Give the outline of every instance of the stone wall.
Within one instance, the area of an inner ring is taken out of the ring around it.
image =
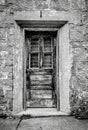
[[[15,45],[15,35],[14,28],[15,30],[14,19],[14,12],[22,11],[39,10],[51,10],[64,11],[70,13],[68,14],[72,14],[72,16],[68,22],[69,24],[70,29],[69,34],[70,46],[70,50],[72,53],[73,54],[72,59],[73,61],[71,73],[70,88],[70,97],[71,107],[75,105],[76,97],[80,99],[82,96],[86,97],[87,100],[88,96],[88,1],[86,0],[39,0],[0,0],[0,110],[12,110],[13,92],[13,77],[14,79],[13,72],[13,49]]]

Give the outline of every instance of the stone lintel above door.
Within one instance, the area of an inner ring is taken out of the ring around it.
[[[63,21],[68,21],[69,19],[70,13],[69,13],[65,11],[61,11],[47,10],[43,10],[42,13],[42,17],[39,15],[41,15],[41,11],[20,11],[22,12],[18,11],[20,12],[15,12],[14,16],[14,20],[21,21],[19,20],[23,21],[21,20],[29,21],[27,20],[34,21],[32,20],[39,21],[60,21],[58,22]]]

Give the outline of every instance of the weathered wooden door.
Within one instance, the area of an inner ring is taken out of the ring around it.
[[[56,107],[56,100],[55,83],[55,51],[54,36],[53,34],[48,32],[49,33],[40,32],[38,33],[34,33],[30,34],[27,38],[28,48],[27,68],[27,89],[26,93],[27,107]]]

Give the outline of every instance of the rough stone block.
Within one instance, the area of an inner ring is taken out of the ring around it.
[[[82,14],[80,10],[69,10],[69,21],[68,21],[71,25],[71,22],[74,26],[75,24],[78,25],[82,25]]]
[[[6,60],[6,66],[12,66],[13,64],[13,63],[12,59],[8,58],[10,59]],[[11,67],[10,71],[12,69]],[[8,71],[9,71],[9,70],[8,69]]]
[[[73,60],[74,62],[83,61],[87,55],[87,51],[83,48],[79,47],[75,48],[73,48]]]
[[[6,112],[7,107],[5,106],[7,105],[4,104],[0,105],[0,111],[2,111]]]
[[[70,40],[73,41],[81,41],[79,42],[83,41],[83,28],[84,30],[83,26],[74,26],[76,27],[72,27],[70,30]]]
[[[32,10],[34,5],[33,6],[33,1],[31,0],[18,0],[20,1],[15,0],[13,3],[13,9],[12,7],[13,11],[17,11],[28,10]]]
[[[85,26],[85,30],[84,35],[88,35],[88,22]]]
[[[83,11],[85,12],[82,12],[82,19],[81,17],[82,21],[82,22],[84,25],[88,23],[88,12],[87,11]]]
[[[12,111],[13,109],[13,103],[12,99],[10,100],[9,101],[9,110]]]
[[[79,80],[78,79],[80,86],[83,85],[86,87],[88,86],[88,56],[86,57],[85,55],[86,59],[85,58],[81,60],[83,61],[80,61],[76,62],[76,67],[75,65],[76,69],[75,67],[76,71],[76,75]],[[82,89],[82,87],[79,88]],[[88,88],[87,89],[88,91]]]
[[[71,90],[76,90],[78,86],[77,87],[78,83],[77,85],[77,79],[75,75],[75,71],[74,67],[73,66],[72,72],[74,75],[72,75],[70,83],[71,83]]]
[[[51,9],[62,10],[68,10],[69,9],[69,5],[68,0],[51,0]]]
[[[87,42],[88,42],[88,24],[85,25],[84,36],[84,41]]]
[[[85,10],[86,8],[85,3],[86,5],[85,0],[75,0],[77,1],[73,0],[70,0],[70,8],[74,10]]]
[[[6,60],[2,57],[0,55],[0,69],[3,70],[6,64]]]
[[[73,41],[69,43],[72,45],[72,48],[79,48],[83,46],[83,42],[77,41]]]
[[[5,0],[0,0],[0,5],[1,5],[5,4]]]
[[[15,0],[6,0],[6,4],[13,4]]]
[[[7,99],[4,97],[0,97],[0,106],[2,103],[2,105],[6,103],[7,103]]]
[[[1,98],[4,94],[2,89],[0,89],[0,96]]]
[[[4,79],[3,81],[3,85],[12,87],[13,86],[13,82],[12,79]]]
[[[0,79],[5,80],[3,79],[8,79],[8,72],[2,72],[0,76]]]
[[[35,0],[35,7],[38,9],[45,9],[49,8],[49,1],[51,0]]]
[[[8,52],[6,51],[2,51],[0,52],[0,56],[4,57],[3,58],[7,56],[8,54]]]
[[[4,45],[4,49],[5,47],[7,44],[8,43],[4,40],[0,40],[0,47],[3,47]],[[2,50],[3,50],[3,49],[2,48]]]
[[[14,35],[15,31],[15,28],[11,27],[9,30],[9,34],[12,35]]]
[[[3,28],[0,28],[0,40],[8,41],[7,40],[7,30]]]
[[[6,90],[5,98],[6,97],[8,99],[12,99],[12,90]]]

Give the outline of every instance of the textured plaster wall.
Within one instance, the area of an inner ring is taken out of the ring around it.
[[[16,44],[15,30],[14,17],[14,12],[28,11],[32,10],[36,11],[37,10],[52,10],[52,12],[56,10],[57,11],[61,11],[63,12],[63,16],[61,17],[65,17],[64,13],[66,13],[70,14],[70,16],[68,20],[69,30],[69,40],[70,46],[69,48],[72,54],[72,63],[70,83],[69,87],[70,89],[70,103],[71,107],[75,105],[76,98],[75,94],[79,100],[82,96],[86,97],[87,100],[88,96],[88,7],[87,3],[88,4],[87,0],[61,0],[0,0],[0,109],[4,111],[7,110],[12,110],[13,95],[13,91],[14,85],[13,81],[14,77],[13,70],[13,63],[15,64],[17,61],[13,62],[14,53],[14,48],[16,48],[19,52],[19,49]]]

